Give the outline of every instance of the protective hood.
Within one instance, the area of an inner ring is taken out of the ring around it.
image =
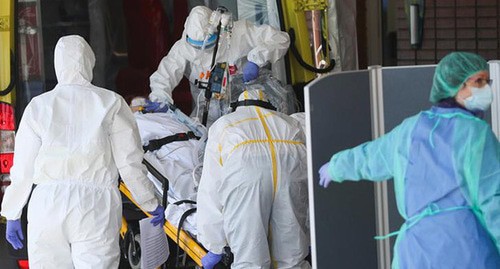
[[[199,41],[203,41],[205,37],[205,32],[207,29],[212,11],[210,8],[203,6],[195,6],[191,11],[186,20],[184,25],[185,33],[190,39]]]
[[[61,37],[56,45],[54,55],[54,65],[57,78],[59,84],[89,84],[92,80],[93,75],[92,71],[95,64],[95,56],[90,46],[81,36],[75,35]]]

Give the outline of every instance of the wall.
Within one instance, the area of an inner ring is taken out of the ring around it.
[[[494,59],[500,59],[500,0],[425,0],[425,7],[423,40],[421,49],[415,50],[410,47],[408,24],[404,8],[405,0],[397,0],[397,10],[397,65],[432,64],[436,63],[449,52],[458,50],[477,53],[489,60]]]

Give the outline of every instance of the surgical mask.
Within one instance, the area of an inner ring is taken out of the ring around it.
[[[487,110],[490,106],[492,102],[493,98],[492,90],[490,86],[491,85],[486,85],[482,88],[474,88],[476,87],[471,88],[472,95],[464,100],[464,104],[465,108],[471,111],[479,111],[477,110],[483,111]]]

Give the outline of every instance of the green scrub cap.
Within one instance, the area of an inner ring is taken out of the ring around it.
[[[465,52],[453,52],[441,59],[436,68],[433,80],[433,85],[431,91],[429,100],[433,103],[437,103],[441,100],[451,97],[454,97],[468,78],[480,71],[488,71],[488,66],[486,60],[476,54]]]

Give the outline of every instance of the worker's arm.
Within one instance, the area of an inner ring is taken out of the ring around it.
[[[476,182],[474,174],[477,169],[471,168],[467,172],[473,176],[467,181],[472,181],[468,185],[473,187],[469,191],[473,194],[477,189],[477,203],[485,226],[488,232],[491,236],[500,254],[500,143],[490,128],[487,125],[485,135],[479,136],[474,136],[471,140],[471,145],[474,149],[470,156],[470,160],[466,163],[473,163],[479,161],[480,170],[479,173],[479,181]],[[485,145],[479,147],[478,144]]]
[[[131,192],[133,197],[145,211],[154,211],[158,205],[158,201],[154,195],[154,187],[147,177],[147,168],[142,164],[143,156],[143,151],[137,125],[133,115],[127,104],[121,97],[117,96],[119,100],[113,108],[113,118],[109,134],[114,161],[124,182]]]
[[[223,222],[222,205],[220,201],[219,187],[223,176],[222,171],[222,166],[218,140],[219,135],[212,132],[213,128],[209,129],[209,139],[206,148],[204,160],[203,171],[198,190],[197,203],[197,219],[198,239],[206,249],[215,254],[223,254],[223,248],[227,245],[224,233],[223,226]]]
[[[25,110],[18,129],[15,140],[14,159],[14,164],[10,170],[11,184],[6,189],[5,195],[2,202],[2,210],[1,215],[5,217],[9,220],[15,220],[20,218],[22,213],[23,208],[27,202],[29,196],[32,189],[34,173],[34,164],[39,152],[41,145],[41,139],[35,130],[37,130],[35,120],[32,118],[34,114],[30,103]]]
[[[166,102],[173,104],[172,93],[173,89],[178,85],[184,75],[187,64],[187,60],[183,56],[181,49],[182,45],[182,41],[177,41],[166,56],[161,61],[156,71],[150,76],[150,84],[151,92],[148,98],[152,101],[165,103]]]
[[[389,179],[394,176],[394,157],[398,154],[407,154],[408,148],[409,135],[415,124],[415,116],[408,119],[388,133],[371,142],[367,142],[356,147],[342,151],[332,156],[328,166],[329,174],[333,181],[340,182],[347,180],[358,181],[364,179],[374,181],[380,181]]]
[[[285,32],[277,30],[269,25],[264,25],[256,26],[248,21],[242,21],[246,34],[244,37],[252,48],[248,54],[247,59],[261,67],[267,63],[267,62],[274,63],[285,55],[289,47],[290,41],[289,35]]]

